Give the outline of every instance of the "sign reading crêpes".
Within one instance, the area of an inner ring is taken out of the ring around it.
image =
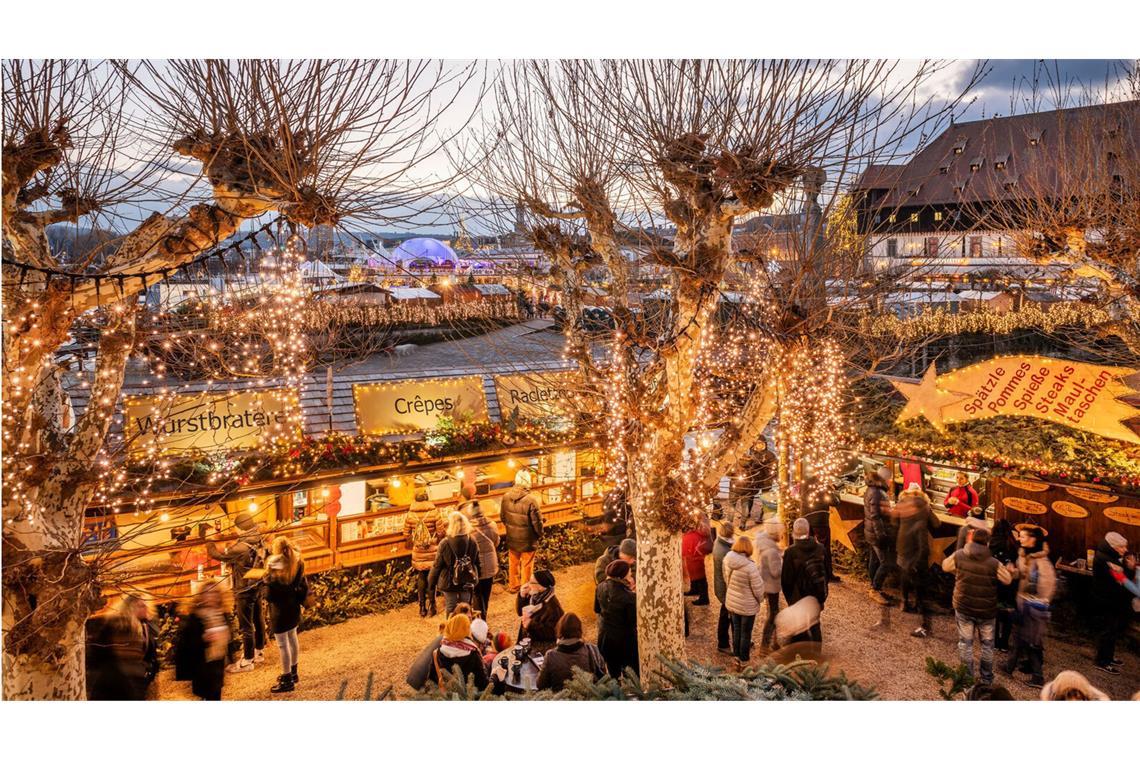
[[[166,397],[144,396],[127,397],[124,402],[125,432],[130,453],[149,453],[175,454],[193,451],[214,451],[258,448],[275,439],[294,437],[299,431],[299,420],[289,412],[297,411],[298,403],[296,392],[236,391]]]
[[[919,416],[925,416],[937,430],[944,431],[944,425],[1005,415],[1035,417],[1108,437],[1140,444],[1140,436],[1124,421],[1140,416],[1140,409],[1124,401],[1123,397],[1135,394],[1122,380],[1140,371],[1134,368],[1103,366],[1038,356],[1007,356],[995,358],[938,376],[933,363],[919,384],[891,381],[908,400],[898,418],[899,422]]]
[[[534,419],[548,417],[572,417],[579,400],[580,381],[576,372],[547,372],[543,373],[524,373],[495,376],[494,380],[502,419],[507,421],[516,411],[520,419]]]
[[[353,386],[358,432],[375,435],[417,432],[434,428],[442,416],[455,418],[468,417],[476,421],[486,421],[488,417],[482,379],[479,375],[443,380],[415,380],[373,384],[358,384]]]

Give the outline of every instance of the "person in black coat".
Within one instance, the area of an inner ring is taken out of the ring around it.
[[[606,674],[606,663],[599,650],[595,645],[583,640],[583,632],[580,618],[575,613],[565,613],[557,625],[557,646],[547,651],[537,682],[537,688],[560,692],[574,677],[574,667],[590,674],[595,682]]]
[[[549,570],[535,570],[530,581],[522,586],[516,598],[516,612],[522,618],[516,640],[530,639],[530,649],[535,654],[541,654],[555,646],[557,635],[557,624],[564,612],[559,600],[554,594],[555,578]]]
[[[838,509],[841,501],[836,493],[829,493],[819,500],[814,509],[805,516],[809,523],[811,536],[815,538],[824,551],[827,577],[829,582],[840,582],[841,580],[833,571],[831,527],[830,514],[832,508]]]
[[[1095,552],[1093,565],[1092,600],[1099,630],[1096,653],[1094,662],[1097,669],[1113,675],[1120,673],[1119,666],[1121,662],[1114,656],[1117,639],[1123,634],[1132,618],[1131,594],[1113,575],[1112,566],[1123,567],[1128,547],[1128,541],[1119,533],[1111,532],[1105,535]]]
[[[269,606],[271,630],[280,650],[282,673],[270,691],[274,693],[293,691],[299,679],[298,674],[299,643],[298,630],[301,619],[302,606],[306,601],[309,589],[303,562],[297,547],[284,537],[277,537],[273,543],[272,554],[267,562],[266,585],[266,595]]]
[[[781,575],[781,587],[788,605],[793,605],[807,596],[814,596],[822,609],[828,594],[825,553],[822,546],[810,534],[810,526],[806,518],[798,518],[793,524],[793,544],[784,551]],[[792,638],[792,641],[807,641],[822,642],[822,633],[821,626],[818,622],[807,631]]]
[[[612,677],[620,678],[628,666],[639,674],[639,658],[637,634],[636,597],[629,584],[630,564],[622,560],[614,560],[607,568],[607,578],[596,588],[594,609],[598,616],[598,647],[606,661],[607,670]]]
[[[478,583],[481,569],[479,546],[471,536],[470,522],[464,514],[457,511],[451,513],[448,519],[447,537],[439,545],[435,561],[428,575],[428,589],[442,591],[445,602],[445,617],[449,618],[459,603],[474,604],[476,587]],[[457,569],[467,574],[466,578],[454,578]]]
[[[146,603],[127,593],[106,612],[92,618],[89,622],[86,648],[87,700],[144,700],[148,686],[146,657],[147,637],[137,608],[141,606],[145,616]]]
[[[193,694],[203,700],[220,700],[225,677],[225,659],[230,639],[230,630],[222,610],[221,592],[212,584],[198,593],[193,602],[192,610],[186,616],[179,634],[175,658],[175,680],[190,681]]]
[[[456,667],[464,680],[472,680],[477,689],[482,690],[487,688],[489,681],[480,648],[471,638],[471,620],[466,614],[455,614],[449,618],[444,627],[443,634],[438,647],[433,651],[429,671],[429,678],[442,689],[446,687],[446,680],[449,675],[454,677]]]

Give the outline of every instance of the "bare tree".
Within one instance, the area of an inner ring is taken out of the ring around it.
[[[740,61],[571,61],[517,64],[498,85],[496,118],[485,136],[484,182],[491,193],[521,200],[532,217],[536,242],[553,256],[572,293],[585,269],[601,265],[608,277],[608,296],[617,325],[603,366],[596,366],[583,338],[569,337],[593,393],[604,402],[609,452],[619,486],[626,488],[638,531],[638,630],[643,673],[652,673],[658,655],[683,656],[680,536],[704,511],[715,486],[755,444],[774,412],[780,412],[784,441],[805,461],[827,422],[835,422],[830,400],[787,384],[786,379],[817,376],[812,389],[843,372],[844,350],[827,296],[828,279],[859,276],[851,256],[839,256],[823,234],[827,214],[815,204],[823,191],[831,199],[846,174],[919,134],[947,112],[915,97],[918,88],[938,66],[922,64],[912,73],[882,62]],[[737,251],[732,244],[735,223],[798,199],[805,211],[797,245],[780,257],[767,250]],[[672,301],[654,325],[631,304],[637,286],[632,267],[639,258],[668,272]],[[736,283],[753,305],[735,327],[717,323],[722,293]],[[826,475],[828,462],[817,461],[793,480],[804,491]]]
[[[85,513],[99,489],[100,462],[136,334],[136,299],[141,290],[192,262],[238,231],[245,221],[273,214],[292,225],[343,224],[347,219],[390,218],[409,214],[442,185],[414,181],[410,172],[440,150],[450,136],[439,132],[439,118],[477,69],[430,62],[370,61],[210,61],[161,63],[5,62],[3,71],[4,439],[3,571],[4,697],[10,699],[76,699],[84,696],[83,625],[101,595],[95,569],[83,560],[80,547]],[[106,314],[98,340],[89,407],[77,420],[69,420],[56,352],[67,342],[76,317],[97,308]],[[109,220],[115,240],[78,259],[53,248],[45,231],[52,223]],[[162,181],[171,174],[204,180],[209,189],[170,190]],[[137,223],[130,220],[131,203],[168,208]]]

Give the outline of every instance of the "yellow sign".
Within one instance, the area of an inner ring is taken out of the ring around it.
[[[926,417],[937,430],[944,432],[944,425],[1005,415],[1035,417],[1108,437],[1140,444],[1140,436],[1123,422],[1140,414],[1140,410],[1119,398],[1135,393],[1121,379],[1138,372],[1135,368],[1109,367],[1038,356],[1005,356],[992,359],[938,376],[933,363],[919,384],[897,381],[891,382],[908,400],[898,418],[899,422],[920,416]]]
[[[508,420],[516,410],[520,419],[533,419],[552,416],[565,417],[571,416],[579,402],[580,380],[575,372],[546,373],[525,373],[495,376],[494,380],[499,403],[501,419]]]
[[[1047,510],[1044,504],[1036,501],[1014,497],[1005,497],[1002,502],[1006,507],[1027,514],[1045,514]]]
[[[1124,507],[1112,507],[1104,510],[1104,516],[1113,521],[1132,526],[1140,526],[1140,509]]]
[[[1090,516],[1088,510],[1081,506],[1069,501],[1057,500],[1050,505],[1053,511],[1065,517],[1076,518],[1086,518]]]
[[[133,454],[149,453],[176,454],[192,451],[213,451],[256,448],[275,438],[292,437],[299,432],[299,417],[289,414],[299,408],[296,392],[236,391],[167,397],[145,396],[127,397],[124,402],[125,422],[124,434],[128,443],[128,451]]]
[[[1086,487],[1066,486],[1065,489],[1068,494],[1086,501],[1098,503],[1111,503],[1117,501],[1119,497],[1113,494],[1104,492],[1098,489],[1094,489]]]
[[[468,418],[485,422],[488,418],[482,379],[479,375],[459,378],[440,380],[414,380],[375,384],[357,384],[353,387],[358,430],[362,434],[411,433],[434,428],[441,417]]]
[[[1038,481],[1034,481],[1006,476],[1001,479],[1007,484],[1018,489],[1034,492],[1043,492],[1049,489],[1049,484]]]

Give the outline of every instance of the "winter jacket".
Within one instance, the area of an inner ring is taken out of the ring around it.
[[[479,554],[479,579],[495,578],[499,570],[498,549],[500,537],[494,522],[484,515],[481,514],[471,519],[472,531],[471,535],[477,546]]]
[[[1015,571],[1011,574],[1018,580],[1017,598],[1020,609],[1021,602],[1028,602],[1041,607],[1049,607],[1056,590],[1056,572],[1049,558],[1048,544],[1046,544],[1038,551],[1027,554],[1023,547],[1019,552]]]
[[[208,628],[225,626],[225,622],[220,610],[212,614],[216,619],[208,623],[202,611],[197,610],[185,617],[178,639],[175,657],[175,678],[180,681],[191,680],[192,693],[202,699],[209,700],[220,700],[224,681],[225,658],[223,653],[219,656],[212,656],[211,647],[205,640],[205,635]],[[223,636],[228,640],[228,626]]]
[[[874,545],[887,535],[886,521],[889,508],[889,498],[884,484],[878,481],[870,481],[864,493],[864,536],[869,545]]]
[[[446,592],[470,591],[473,587],[465,587],[456,583],[452,576],[452,570],[456,561],[461,557],[466,556],[471,561],[476,579],[480,577],[480,553],[477,545],[472,535],[450,537],[443,540],[439,545],[434,563],[428,577],[428,588]]]
[[[729,612],[737,615],[750,616],[757,615],[764,600],[764,583],[759,569],[753,559],[731,550],[724,559],[724,572],[727,589],[725,605]]]
[[[956,573],[956,579],[953,592],[953,608],[959,614],[984,620],[995,619],[997,614],[999,582],[1004,578],[1005,583],[1009,583],[1010,575],[991,554],[988,547],[970,541],[963,549],[957,551],[942,562],[942,569],[948,573]]]
[[[609,546],[595,562],[594,575],[596,584],[599,584],[606,579],[606,569],[611,562],[619,558],[619,545],[615,545]]]
[[[930,531],[937,528],[940,524],[931,509],[929,499],[923,494],[908,494],[899,500],[896,508],[899,518],[899,530],[897,540],[897,561],[901,570],[905,572],[926,570],[930,562],[931,538]]]
[[[413,689],[418,691],[426,685],[432,669],[434,652],[442,642],[442,635],[437,636],[422,649],[413,661],[405,677],[405,682]]]
[[[540,654],[553,647],[557,639],[556,630],[557,623],[564,613],[563,609],[557,597],[552,593],[544,602],[539,610],[530,617],[529,625],[524,630],[521,625],[516,640],[527,637],[531,638],[531,649],[534,654]],[[520,594],[516,598],[516,612],[520,617],[523,613],[523,608],[529,604],[528,598]]]
[[[266,582],[266,597],[269,605],[271,632],[275,634],[285,633],[299,626],[301,615],[301,606],[308,593],[308,582],[305,574],[303,559],[298,564],[297,575],[292,582],[272,580]]]
[[[548,689],[554,692],[560,692],[567,682],[574,678],[573,668],[577,668],[591,675],[596,682],[606,671],[605,662],[597,646],[579,639],[560,640],[556,646],[546,652],[543,665],[538,677],[537,689]]]
[[[781,575],[781,586],[786,600],[790,606],[806,596],[814,596],[822,607],[827,598],[828,590],[824,548],[813,538],[809,537],[797,540],[785,550]]]
[[[723,606],[726,598],[727,586],[724,575],[723,560],[731,550],[732,541],[721,536],[717,536],[712,548],[714,584],[714,594]]]
[[[967,484],[966,486],[956,486],[950,490],[945,499],[944,504],[947,508],[949,514],[961,517],[965,517],[971,508],[979,504],[979,497],[977,492],[972,485]],[[956,504],[950,506],[949,501],[952,497],[958,500]]]
[[[706,579],[705,557],[711,552],[708,530],[694,529],[685,533],[682,538],[682,555],[685,575],[690,581]]]
[[[537,498],[527,489],[517,485],[509,489],[502,497],[500,518],[505,526],[507,546],[509,550],[517,552],[528,552],[535,551],[537,542],[543,536],[543,520]]]
[[[1123,557],[1103,538],[1094,555],[1091,595],[1094,607],[1102,615],[1131,615],[1131,594],[1113,575],[1110,565],[1123,566]]]
[[[761,532],[756,539],[754,556],[763,581],[764,593],[769,594],[778,594],[781,589],[781,577],[783,561],[781,550],[775,540],[766,533]]]
[[[428,683],[438,685],[440,681],[440,668],[447,675],[455,676],[454,668],[458,666],[462,679],[467,680],[473,677],[475,687],[480,690],[486,689],[489,682],[482,656],[477,649],[470,649],[452,644],[446,640],[441,640],[440,644],[433,652],[428,671]]]
[[[88,634],[86,642],[87,700],[145,700],[147,684],[146,644],[141,627],[149,624],[143,622],[136,628],[128,626],[121,618],[111,615],[99,615],[88,621]]]
[[[622,670],[627,666],[637,667],[638,657],[636,595],[624,582],[608,577],[596,588],[594,609],[598,616],[598,647],[607,661],[621,663]]]
[[[263,567],[265,558],[264,542],[260,533],[256,530],[243,533],[224,550],[219,550],[213,541],[206,542],[206,549],[208,556],[227,565],[227,571],[232,577],[233,590],[234,594],[253,593],[259,586],[259,580],[244,577],[249,570]]]
[[[414,501],[408,510],[404,525],[404,537],[406,547],[412,550],[411,560],[413,568],[418,571],[430,570],[435,562],[439,543],[446,535],[446,526],[442,514],[430,501]],[[413,535],[421,522],[428,533],[428,543],[421,546],[415,546]]]
[[[976,518],[971,516],[966,518],[965,524],[959,528],[956,541],[956,550],[961,550],[966,546],[969,533],[974,530],[981,528],[988,529],[988,525],[984,518]]]

